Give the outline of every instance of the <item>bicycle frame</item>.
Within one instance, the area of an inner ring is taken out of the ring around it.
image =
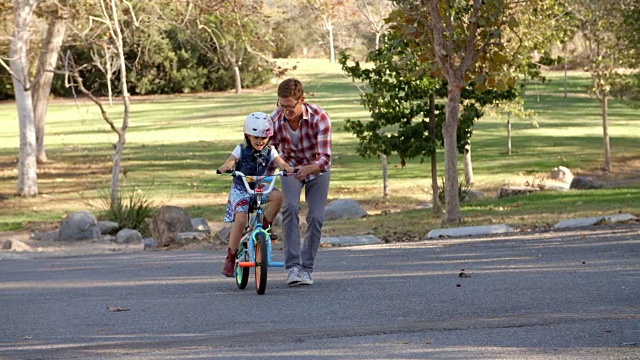
[[[238,288],[243,289],[247,286],[249,274],[249,268],[254,268],[255,272],[256,290],[258,294],[263,295],[266,289],[268,272],[268,267],[285,267],[284,262],[280,262],[272,261],[272,247],[270,234],[263,228],[262,223],[264,213],[262,207],[262,198],[272,192],[278,176],[287,176],[287,172],[279,171],[272,175],[266,176],[248,176],[238,171],[228,171],[232,176],[241,178],[248,194],[252,196],[247,215],[247,225],[243,231],[243,235],[241,239],[236,257],[236,263],[234,267],[234,275]],[[252,189],[248,182],[255,182],[255,189]],[[261,184],[264,185],[268,182],[270,182],[265,190]]]
[[[245,241],[247,245],[246,249],[248,252],[250,261],[240,261],[238,264],[239,267],[255,267],[256,263],[255,252],[256,235],[260,233],[264,233],[267,240],[267,252],[269,260],[268,267],[284,267],[284,262],[279,262],[271,261],[271,253],[272,247],[270,235],[262,226],[262,221],[264,214],[262,207],[262,196],[267,195],[273,190],[277,176],[285,174],[281,171],[271,176],[247,176],[239,172],[234,172],[232,175],[242,177],[247,192],[255,197],[254,211],[247,214],[248,218],[247,227],[240,242],[241,247]],[[265,192],[257,186],[266,178],[271,178],[269,186]],[[247,178],[251,181],[255,181],[256,185],[256,190],[251,189],[248,183]],[[241,258],[239,253],[238,258]]]

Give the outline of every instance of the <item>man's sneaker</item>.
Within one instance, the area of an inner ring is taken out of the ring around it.
[[[312,285],[313,283],[313,279],[311,273],[307,271],[303,271],[299,273],[300,279],[300,285]]]
[[[299,269],[297,268],[292,268],[288,270],[287,283],[290,286],[294,286],[299,284],[301,280],[301,278],[299,274]]]

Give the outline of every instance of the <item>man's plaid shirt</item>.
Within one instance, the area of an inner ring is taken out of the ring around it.
[[[272,143],[279,152],[283,160],[292,166],[301,166],[316,163],[324,173],[330,169],[331,159],[331,123],[328,114],[318,106],[306,103],[302,103],[302,117],[298,131],[300,135],[299,139],[299,143],[297,147],[292,144],[289,134],[289,126],[286,121],[283,110],[278,108],[270,115],[274,124],[274,134],[272,138]],[[306,180],[313,180],[318,175],[309,175]]]

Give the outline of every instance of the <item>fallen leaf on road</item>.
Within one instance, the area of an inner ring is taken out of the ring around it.
[[[111,312],[129,311],[131,309],[127,308],[126,308],[115,306],[111,307],[107,307],[107,310]]]

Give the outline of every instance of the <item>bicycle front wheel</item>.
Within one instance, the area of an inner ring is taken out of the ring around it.
[[[245,289],[248,283],[249,273],[249,267],[240,267],[239,264],[240,261],[249,261],[246,259],[247,255],[247,251],[242,249],[242,255],[237,258],[235,265],[235,270],[236,284],[239,289]]]
[[[256,289],[257,293],[261,295],[265,293],[266,288],[267,284],[267,279],[269,259],[267,244],[267,238],[265,232],[260,232],[256,235],[255,252],[255,279]]]

